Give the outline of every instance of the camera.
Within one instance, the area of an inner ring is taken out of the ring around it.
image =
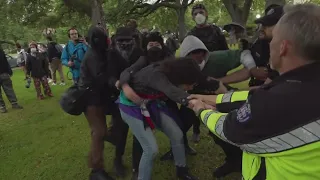
[[[30,88],[31,82],[31,78],[27,78],[27,82],[25,86],[26,88]]]

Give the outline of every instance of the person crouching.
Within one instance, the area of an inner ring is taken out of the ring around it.
[[[49,69],[47,57],[44,53],[40,53],[38,50],[37,45],[34,41],[29,44],[29,53],[27,56],[27,66],[26,64],[27,70],[27,76],[29,77],[31,76],[34,82],[34,84],[37,94],[37,98],[41,100],[44,99],[44,95],[42,94],[41,87],[41,83],[42,85],[44,90],[44,94],[49,97],[53,97],[50,87],[48,83],[47,77],[50,72]]]

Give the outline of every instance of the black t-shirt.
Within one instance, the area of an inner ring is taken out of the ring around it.
[[[226,40],[219,27],[212,25],[207,25],[209,26],[198,28],[199,27],[195,27],[187,34],[195,36],[201,40],[205,45],[210,52],[220,50],[227,50],[228,48],[228,44],[227,46]]]

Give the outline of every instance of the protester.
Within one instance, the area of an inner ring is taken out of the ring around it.
[[[1,88],[1,86],[3,90],[12,106],[13,109],[23,109],[23,107],[18,104],[16,95],[13,88],[12,82],[10,76],[12,76],[13,73],[7,59],[4,51],[0,48],[0,112],[3,113],[7,113],[7,111],[5,103],[2,96]]]
[[[141,33],[138,29],[138,25],[136,20],[132,19],[131,19],[127,21],[126,26],[127,27],[132,29],[135,43],[135,46],[141,48],[141,38],[142,34]]]
[[[167,31],[165,35],[166,39],[165,44],[174,56],[176,53],[177,49],[179,49],[179,45],[175,38],[174,38],[172,33],[169,31]]]
[[[114,163],[114,167],[118,176],[125,176],[125,168],[123,164],[122,159],[125,149],[127,136],[128,132],[128,127],[126,123],[124,123],[121,117],[118,105],[113,102],[118,98],[120,91],[115,87],[120,77],[121,72],[136,62],[143,54],[142,49],[141,51],[140,47],[135,46],[134,39],[134,35],[131,28],[123,27],[118,28],[114,37],[113,38],[113,44],[112,48],[108,51],[108,59],[109,67],[108,65],[110,91],[112,91],[112,97],[109,97],[114,100],[110,102],[110,107],[107,113],[112,115],[112,126],[109,128],[108,133],[106,140],[110,142],[116,146],[116,149]],[[135,164],[137,155],[134,155],[137,149],[139,149],[140,144],[133,144],[133,164]]]
[[[90,87],[90,92],[87,96],[88,101],[86,109],[84,113],[91,129],[91,145],[89,155],[89,167],[92,169],[89,180],[114,180],[104,171],[104,160],[103,155],[104,145],[104,141],[103,139],[106,134],[106,119],[105,112],[108,107],[107,104],[109,96],[107,65],[108,65],[108,59],[107,51],[108,47],[107,40],[108,37],[106,33],[105,29],[98,25],[96,26],[92,26],[89,30],[88,35],[90,47],[89,47],[87,52],[83,59],[81,67],[80,81],[79,86]]]
[[[53,81],[52,85],[56,85],[57,82],[56,71],[58,71],[60,76],[60,85],[65,85],[64,75],[63,72],[61,58],[60,60],[62,53],[63,49],[62,46],[53,41],[52,37],[51,36],[47,36],[48,43],[47,45],[47,49],[48,57],[50,65],[52,76]]]
[[[187,36],[184,40],[181,45],[180,52],[180,57],[192,57],[199,65],[203,73],[209,77],[214,78],[221,78],[226,76],[229,71],[237,67],[242,63],[247,70],[247,75],[243,77],[239,76],[227,75],[233,77],[235,81],[242,81],[248,79],[250,74],[249,70],[255,68],[255,64],[250,52],[250,51],[235,50],[231,50],[210,52],[200,40],[194,36]],[[241,152],[238,148],[230,147],[229,148],[229,144],[225,143],[214,136],[215,143],[220,145],[225,152],[227,156],[225,164],[219,168],[214,173],[215,177],[222,177],[231,172],[240,170],[241,166],[238,165],[241,164]],[[199,135],[200,133],[200,123],[199,121],[192,111],[185,106],[181,106],[180,111],[180,117],[183,121],[185,125],[185,131],[187,132],[193,124],[193,132],[192,140],[197,143],[200,139]],[[195,90],[191,93],[199,93],[210,94],[215,92],[207,90],[208,86],[201,86]],[[224,93],[228,90],[224,88],[220,88],[220,91],[215,93]],[[172,157],[170,151],[164,155],[169,159]]]
[[[214,25],[208,24],[207,19],[208,21],[208,13],[204,5],[202,4],[197,4],[192,7],[192,9],[191,14],[193,19],[196,23],[196,26],[187,34],[195,36],[201,40],[205,45],[210,52],[218,50],[226,50],[229,48],[228,47],[225,36],[221,32],[220,28]]]
[[[153,160],[158,150],[155,138],[152,131],[156,127],[163,131],[169,138],[172,145],[176,168],[177,168],[177,177],[186,180],[197,179],[189,174],[186,167],[185,150],[183,142],[183,133],[175,121],[174,113],[168,108],[163,100],[166,96],[176,102],[184,105],[189,102],[185,99],[189,96],[185,91],[193,88],[196,83],[204,79],[204,77],[196,63],[191,59],[185,59],[174,60],[170,59],[162,62],[152,64],[142,69],[131,76],[130,86],[122,78],[126,76],[121,75],[119,83],[119,87],[122,87],[123,92],[121,92],[119,100],[119,106],[123,120],[129,125],[134,135],[140,143],[143,149],[143,153],[140,161],[138,179],[145,180],[151,179]],[[126,92],[137,93],[134,96]]]
[[[27,55],[23,48],[22,48],[20,44],[17,43],[16,45],[17,49],[17,62],[18,66],[20,66],[23,71],[25,75],[25,79],[26,81],[27,77],[26,71],[27,73],[26,67],[26,63]]]
[[[84,55],[87,50],[87,43],[84,38],[80,38],[78,31],[74,28],[72,28],[68,30],[68,36],[70,39],[66,46],[64,47],[61,58],[62,62],[62,64],[70,68],[70,71],[72,75],[72,79],[75,85],[78,84],[79,79],[80,75],[80,66],[83,59]]]
[[[30,50],[30,54],[28,54],[27,59],[27,66],[26,64],[27,70],[27,76],[33,78],[35,89],[37,94],[37,98],[40,100],[44,100],[44,96],[41,90],[41,86],[42,84],[44,90],[44,94],[49,97],[53,97],[47,78],[50,73],[49,68],[47,56],[44,52],[39,52],[37,45],[35,42],[31,42],[29,45]]]
[[[280,76],[276,78],[270,83],[252,91],[245,93],[224,94],[203,99],[206,101],[211,101],[212,105],[237,101],[243,101],[243,105],[239,108],[229,113],[222,113],[212,110],[206,110],[205,104],[199,100],[190,100],[190,105],[199,116],[205,125],[217,136],[226,142],[239,147],[243,150],[242,169],[242,175],[244,180],[285,179],[305,180],[303,179],[313,180],[320,179],[320,167],[317,165],[320,159],[319,152],[320,115],[318,108],[320,105],[319,87],[320,79],[320,57],[318,52],[320,48],[320,38],[319,33],[314,29],[320,29],[320,7],[313,4],[300,4],[286,7],[283,16],[277,23],[272,32],[273,37],[270,46],[270,63],[271,67],[279,72]]]

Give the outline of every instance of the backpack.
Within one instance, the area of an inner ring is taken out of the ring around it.
[[[63,50],[63,48],[60,44],[56,44],[55,46],[55,50],[56,49],[58,53],[62,54]]]
[[[60,105],[64,112],[68,113],[68,114],[77,116],[82,114],[83,111],[84,113],[87,103],[87,96],[90,91],[90,88],[76,85],[73,85],[65,91],[61,97],[60,101]]]

